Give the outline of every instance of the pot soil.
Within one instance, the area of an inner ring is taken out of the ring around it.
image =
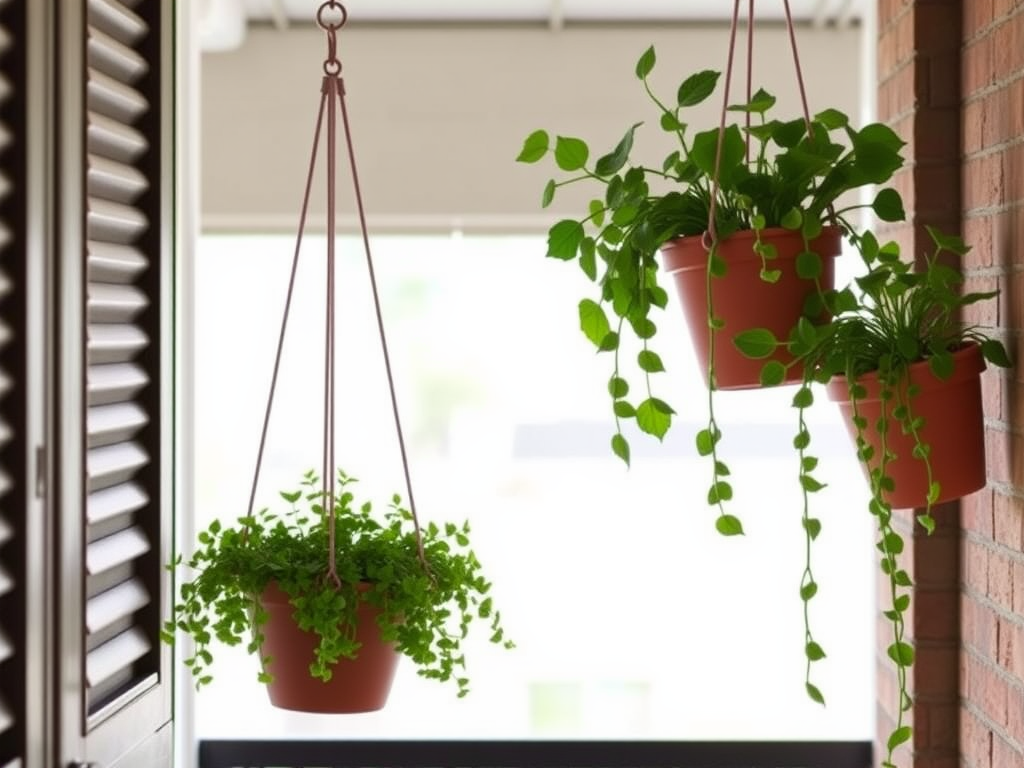
[[[267,685],[271,705],[284,709],[317,713],[345,714],[377,711],[385,705],[390,691],[399,656],[393,645],[382,642],[376,620],[379,610],[364,602],[359,602],[357,638],[361,645],[356,659],[340,659],[332,668],[332,678],[326,682],[311,676],[309,666],[313,660],[318,638],[314,633],[300,630],[292,618],[294,607],[290,604],[288,595],[272,582],[261,595],[261,602],[268,615],[268,621],[263,627],[264,638],[262,654],[272,658],[266,669],[274,679]]]
[[[921,389],[910,401],[911,415],[925,419],[920,431],[922,441],[931,446],[930,459],[934,480],[940,483],[941,492],[936,503],[957,499],[986,486],[986,473],[983,420],[980,379],[985,363],[979,345],[972,344],[954,353],[955,370],[948,380],[938,379],[930,370],[926,361],[910,365],[910,381]],[[857,412],[868,421],[863,437],[875,450],[870,466],[860,462],[869,479],[871,467],[877,467],[881,456],[882,442],[876,426],[886,404],[890,422],[884,443],[897,457],[887,463],[886,473],[894,479],[895,491],[883,493],[884,499],[895,508],[925,507],[928,490],[927,473],[924,463],[913,456],[914,441],[912,435],[906,435],[891,413],[898,403],[897,397],[885,402],[880,399],[880,385],[877,373],[870,373],[857,379],[867,390],[866,398],[857,400]],[[827,386],[828,397],[838,403],[849,433],[856,447],[857,430],[852,420],[854,411],[845,377],[836,377]]]
[[[768,262],[768,268],[781,270],[782,275],[775,284],[761,280],[762,259],[754,250],[755,236],[751,230],[738,231],[718,244],[718,252],[727,264],[726,276],[711,279],[711,293],[715,315],[724,320],[724,327],[715,333],[715,383],[717,389],[743,389],[760,387],[760,370],[769,358],[788,364],[793,358],[781,349],[767,359],[751,359],[744,356],[731,341],[736,334],[754,328],[767,328],[780,340],[786,340],[801,316],[806,299],[818,291],[814,280],[802,279],[796,274],[795,261],[805,247],[800,232],[771,227],[761,231],[761,242],[776,246],[778,257]],[[665,271],[673,276],[702,373],[708,384],[709,337],[707,291],[708,252],[701,236],[689,236],[670,241],[661,249]],[[822,260],[821,288],[824,292],[834,287],[834,259],[841,253],[840,228],[835,226],[825,228],[819,237],[810,242],[810,250],[818,254]],[[801,381],[802,370],[798,365],[788,369],[786,383]]]

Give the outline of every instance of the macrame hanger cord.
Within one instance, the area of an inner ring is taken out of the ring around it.
[[[735,0],[732,16],[722,106],[719,130],[717,138],[713,178],[709,207],[708,225],[702,239],[705,249],[710,250],[717,241],[717,233],[715,223],[715,215],[717,211],[717,199],[721,159],[724,140],[725,126],[733,66],[734,54],[740,4],[741,0]],[[752,45],[752,35],[748,36],[749,44]]]
[[[322,479],[322,489],[328,525],[328,577],[338,584],[335,544],[335,487],[334,476],[335,456],[334,439],[336,424],[335,392],[336,290],[335,264],[336,206],[336,124],[335,100],[340,108],[362,239],[373,298],[376,319],[406,488],[409,510],[414,527],[418,556],[425,570],[429,573],[413,491],[407,451],[403,433],[375,271],[370,247],[365,213],[357,171],[341,74],[342,66],[337,56],[337,32],[347,21],[347,12],[342,4],[334,0],[321,4],[316,15],[317,24],[327,33],[328,55],[324,62],[320,104],[301,211],[291,272],[249,501],[248,516],[252,516],[261,465],[264,454],[270,416],[278,378],[284,342],[293,296],[299,256],[307,215],[316,159],[325,110],[327,114],[327,258],[325,331],[324,420]],[[325,11],[340,12],[340,21],[325,21]]]
[[[747,57],[746,62],[747,66],[746,79],[746,104],[750,104],[752,100],[752,77],[753,45],[754,39],[753,35],[754,17],[754,0],[749,0],[747,22]],[[745,125],[746,129],[745,142],[745,158],[748,166],[750,162],[751,128],[751,112],[748,108],[745,112]]]
[[[810,115],[803,76],[798,51],[789,0],[783,0],[786,19],[787,30],[793,56],[795,70],[807,133],[809,138],[813,139],[814,131]],[[828,208],[831,221],[836,224],[836,216],[834,206],[830,204]]]

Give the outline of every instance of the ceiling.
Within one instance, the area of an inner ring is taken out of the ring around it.
[[[594,23],[675,21],[712,22],[728,20],[734,6],[728,0],[343,0],[351,22],[398,23],[446,22],[498,23],[502,22],[541,23],[556,28],[576,22]],[[282,29],[292,24],[311,23],[321,3],[316,0],[202,0],[199,4],[201,37],[205,50],[225,50],[241,45],[249,22],[270,23]],[[867,0],[788,0],[794,19],[819,25],[834,24],[845,25],[859,19]],[[784,0],[760,0],[754,4],[756,19],[784,20]],[[747,3],[741,2],[741,16],[747,12]]]

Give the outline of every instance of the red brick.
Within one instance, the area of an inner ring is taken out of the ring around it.
[[[961,619],[963,642],[968,646],[972,653],[976,653],[981,658],[996,660],[999,646],[999,626],[997,617],[990,609],[972,600],[965,598],[961,604]]]
[[[914,636],[917,641],[932,641],[959,640],[959,593],[951,591],[923,591],[919,588],[914,594],[912,603],[913,611]]]
[[[994,497],[994,538],[996,542],[1016,551],[1020,551],[1024,546],[1022,514],[1019,501],[1002,495]]]
[[[963,527],[965,531],[975,533],[981,536],[991,538],[993,531],[993,512],[992,491],[985,489],[967,497],[961,502]]]
[[[990,37],[983,37],[963,48],[961,68],[963,93],[969,95],[977,92],[992,84],[994,77],[994,67],[992,41]]]
[[[1024,768],[1024,754],[1019,748],[1008,743],[1000,736],[997,734],[993,736],[992,749],[992,762],[993,768]]]
[[[959,664],[959,648],[951,645],[934,646],[930,645],[918,645],[912,671],[915,695],[944,697],[957,694],[958,686]]]
[[[992,738],[992,731],[972,713],[965,710],[961,712],[960,724],[961,728],[961,748],[970,768],[991,768]]]

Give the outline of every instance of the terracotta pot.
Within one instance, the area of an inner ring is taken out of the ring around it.
[[[921,389],[910,401],[911,414],[925,419],[920,431],[922,440],[931,446],[930,460],[934,480],[940,483],[941,491],[937,503],[960,498],[987,485],[980,375],[986,366],[979,345],[972,344],[954,353],[955,373],[947,380],[940,380],[932,374],[926,361],[910,366],[910,381]],[[914,444],[912,436],[904,434],[899,424],[891,415],[898,401],[894,398],[887,402],[890,424],[886,437],[886,447],[897,457],[887,462],[886,473],[894,479],[895,490],[884,495],[885,500],[895,508],[925,507],[928,490],[927,475],[924,463],[912,455]],[[881,456],[881,441],[876,425],[883,411],[878,374],[873,372],[857,379],[867,389],[867,397],[857,402],[857,412],[868,421],[863,438],[876,450],[870,466],[862,464],[867,478],[872,467],[878,467]],[[837,402],[846,422],[847,429],[856,446],[857,430],[852,420],[853,410],[847,379],[837,376],[827,386],[828,397]]]
[[[727,275],[710,281],[715,314],[725,322],[724,327],[715,333],[715,376],[717,389],[742,389],[760,387],[759,372],[768,358],[787,363],[792,359],[783,349],[766,359],[750,360],[738,350],[732,340],[737,333],[754,328],[767,328],[784,341],[801,316],[806,299],[816,291],[815,281],[802,279],[796,274],[795,260],[804,249],[802,236],[797,232],[776,227],[761,231],[761,242],[775,245],[779,256],[768,264],[769,268],[781,270],[782,274],[776,284],[761,280],[762,259],[753,249],[755,239],[753,231],[739,231],[719,243],[718,252],[728,265]],[[702,373],[707,384],[708,370],[709,330],[707,319],[707,270],[708,254],[699,235],[672,240],[661,249],[665,271],[673,276]],[[841,253],[841,229],[827,226],[820,236],[810,243],[810,250],[822,256],[821,288],[826,291],[834,287],[834,258]],[[788,383],[799,381],[803,370],[796,366],[789,370]]]
[[[364,602],[359,602],[357,638],[361,645],[356,659],[341,659],[332,668],[332,677],[328,682],[312,677],[309,670],[319,638],[314,633],[301,631],[292,618],[294,607],[290,604],[288,595],[272,582],[261,595],[261,601],[270,618],[263,627],[264,639],[262,653],[272,659],[266,669],[274,678],[267,688],[272,705],[284,709],[318,713],[358,713],[379,710],[384,706],[388,698],[399,656],[393,646],[382,642],[376,620],[378,609]]]

